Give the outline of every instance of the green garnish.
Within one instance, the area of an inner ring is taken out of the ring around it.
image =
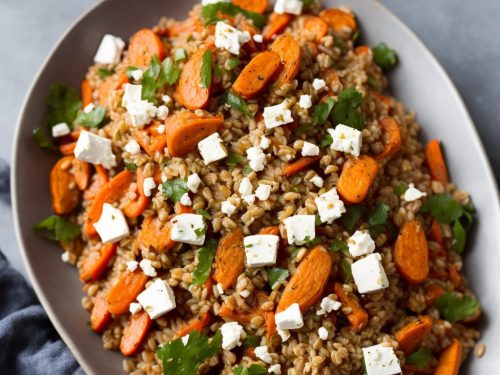
[[[319,226],[322,225],[322,222],[319,214],[316,214],[315,217],[315,226]]]
[[[204,219],[209,220],[213,219],[212,218],[212,217],[206,210],[200,209],[196,209],[196,213],[199,215],[201,215]]]
[[[221,102],[225,104],[227,104],[232,108],[238,110],[244,114],[250,117],[252,117],[256,114],[249,109],[248,104],[243,98],[236,94],[230,91],[227,92],[221,96]]]
[[[238,165],[242,165],[246,163],[247,159],[241,155],[237,153],[233,152],[229,152],[228,155],[225,160],[226,166],[227,164],[230,168],[234,168]]]
[[[352,205],[346,207],[346,211],[345,213],[341,218],[343,224],[346,228],[349,231],[353,231],[352,230],[360,219],[361,219],[365,212],[365,210],[363,206],[359,205]]]
[[[326,133],[323,137],[320,142],[320,146],[321,148],[325,148],[329,146],[333,143],[333,138],[331,134],[330,133]]]
[[[467,296],[459,297],[454,293],[447,292],[436,299],[434,305],[439,311],[442,317],[446,320],[451,323],[468,318],[475,315],[478,311],[480,307],[479,302],[474,298]]]
[[[244,365],[240,364],[232,369],[233,371],[233,375],[256,375],[267,374],[267,370],[261,366],[259,365],[253,364],[249,367],[244,367]]]
[[[343,273],[344,277],[344,281],[345,283],[349,283],[353,281],[352,270],[351,264],[346,258],[342,258],[340,265],[340,267]]]
[[[424,369],[428,368],[430,362],[433,357],[432,355],[432,351],[428,348],[424,347],[422,347],[407,357],[406,362],[406,363],[415,365],[416,367],[420,369]]]
[[[205,245],[198,250],[198,262],[195,269],[193,273],[193,277],[192,284],[197,285],[201,285],[205,283],[209,276],[211,271],[213,260],[215,255],[215,251],[217,247],[217,241],[211,238],[206,241]]]
[[[219,18],[218,15],[220,13],[228,15],[234,17],[240,14],[253,21],[254,25],[259,28],[263,28],[266,23],[266,17],[258,13],[245,10],[231,3],[225,2],[219,2],[214,4],[210,4],[202,7],[201,13],[201,17],[203,20],[205,25],[213,24],[219,21],[224,21],[224,19]]]
[[[289,275],[289,273],[287,269],[277,268],[279,267],[275,267],[273,268],[267,269],[268,278],[269,280],[269,284],[271,288],[278,282],[284,281]]]
[[[77,225],[70,222],[64,218],[60,216],[56,215],[52,215],[47,218],[41,221],[35,225],[34,230],[40,233],[44,237],[52,241],[69,242],[75,239],[81,235],[80,227]]]
[[[115,72],[114,68],[110,69],[103,68],[99,68],[98,70],[98,74],[101,79],[103,79],[107,77],[112,76]]]
[[[359,114],[357,110],[360,106],[363,100],[362,96],[355,88],[351,87],[340,92],[338,97],[338,101],[333,108],[331,116],[334,125],[341,124],[349,126],[359,130],[365,129],[365,119],[363,115]]]
[[[200,84],[202,88],[209,88],[211,84],[212,78],[212,54],[211,50],[207,49],[203,54],[202,57],[201,76],[200,80]]]
[[[306,236],[305,239],[305,246],[310,247],[314,246],[315,245],[321,243],[321,238],[319,237],[315,237],[312,239],[309,238],[309,236]]]
[[[304,7],[307,7],[313,5],[315,2],[315,0],[301,0],[303,4]]]
[[[54,151],[58,150],[56,146],[54,144],[51,138],[48,137],[45,133],[44,129],[42,127],[38,127],[33,130],[32,136],[39,147],[46,149],[54,150]]]
[[[297,259],[298,254],[300,250],[300,248],[298,247],[293,247],[289,249],[290,255],[294,260]]]
[[[159,83],[162,87],[164,84],[171,85],[175,85],[179,79],[181,71],[180,67],[169,57],[162,62],[162,67],[160,75],[160,81]]]
[[[196,228],[194,231],[197,237],[203,237],[201,236],[205,235],[206,231],[206,225],[202,226],[204,227]]]
[[[228,70],[232,70],[234,69],[241,64],[241,61],[236,57],[230,57],[228,61]]]
[[[397,185],[393,188],[394,194],[399,197],[400,197],[405,193],[408,188],[408,185],[405,183],[403,182]]]
[[[124,165],[125,163],[125,168],[130,171],[133,172],[135,172],[137,169],[137,165],[135,163],[129,162],[125,162]]]
[[[312,119],[314,125],[323,125],[327,120],[332,110],[336,104],[335,100],[331,98],[327,98],[324,102],[317,104],[314,108]]]
[[[184,60],[187,58],[187,53],[185,49],[183,48],[179,48],[175,50],[174,55],[174,59],[176,62]]]
[[[384,69],[388,69],[392,67],[397,63],[398,59],[396,51],[390,48],[383,42],[376,46],[373,50],[373,59],[375,63]]]
[[[97,128],[104,125],[106,112],[105,108],[101,106],[97,106],[91,111],[87,113],[83,111],[79,111],[78,115],[75,120],[75,122],[81,125],[94,128]]]
[[[330,244],[330,250],[333,252],[341,251],[342,253],[347,254],[348,254],[348,247],[347,243],[341,240],[337,239]]]
[[[246,175],[247,175],[253,172],[254,172],[252,168],[250,166],[246,165],[247,166],[244,166],[242,170],[245,176]]]
[[[157,102],[155,95],[157,90],[165,85],[174,85],[179,79],[181,70],[175,62],[169,57],[167,58],[160,64],[157,54],[151,60],[148,69],[143,73],[142,88],[142,92],[141,96],[143,100],[147,100],[155,105]]]
[[[47,124],[50,127],[60,123],[66,123],[71,128],[78,111],[81,107],[81,103],[79,95],[77,91],[62,84],[55,84],[50,87],[50,92],[46,100],[48,108]]]
[[[255,347],[259,346],[261,339],[261,337],[260,336],[252,335],[247,335],[246,339],[244,340],[243,345],[247,348],[251,347]]]
[[[171,179],[163,182],[162,187],[162,191],[164,196],[169,199],[174,203],[179,202],[182,196],[189,191],[186,181],[181,179]]]
[[[356,30],[352,36],[353,41],[356,41],[361,35],[361,33],[359,29],[356,29]]]
[[[388,214],[390,210],[389,206],[382,202],[381,202],[368,214],[368,221],[370,233],[371,237],[373,238],[377,237],[381,233],[385,232],[388,226]]]

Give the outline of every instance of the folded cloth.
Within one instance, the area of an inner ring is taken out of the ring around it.
[[[33,291],[27,283],[23,276],[11,267],[2,252],[0,252],[0,374],[54,375],[65,374],[84,374],[72,354],[58,335],[38,301]]]

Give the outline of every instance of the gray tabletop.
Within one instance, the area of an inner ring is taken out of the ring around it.
[[[455,0],[421,0],[417,1],[381,0],[388,7],[419,35],[440,61],[448,72],[464,98],[485,146],[498,180],[500,176],[500,127],[498,108],[500,104],[500,49],[497,38],[500,34],[500,23],[497,19],[500,14],[500,2],[496,0],[459,1]],[[0,49],[2,56],[0,60],[0,148],[0,158],[10,162],[12,141],[17,115],[26,92],[34,76],[49,52],[66,28],[96,0],[0,0]],[[24,271],[13,230],[11,208],[9,204],[0,201],[0,247],[18,270]]]

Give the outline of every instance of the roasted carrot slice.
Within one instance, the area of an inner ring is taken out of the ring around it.
[[[332,266],[332,259],[327,250],[323,245],[316,245],[310,250],[299,264],[295,273],[286,286],[277,307],[276,314],[286,309],[294,303],[298,303],[302,313],[306,312],[310,307],[314,305],[321,296],[329,278]]]
[[[428,249],[428,245],[422,224],[416,220],[412,220],[403,225],[395,244],[394,255],[394,260],[396,268],[403,279],[412,284],[419,284],[426,280],[429,273]]]
[[[109,180],[108,173],[107,169],[102,166],[103,165],[96,164],[94,166],[100,182],[102,185],[106,184]]]
[[[282,32],[294,18],[294,16],[290,14],[286,13],[280,14],[274,12],[269,16],[267,25],[263,28],[263,35],[264,41],[268,42],[272,40],[274,36]]]
[[[458,375],[460,367],[462,354],[462,345],[459,339],[453,339],[451,344],[443,351],[439,358],[437,367],[434,373],[436,375]]]
[[[190,213],[194,213],[195,211],[192,206],[189,206],[183,205],[179,202],[177,202],[174,206],[174,210],[175,214],[179,215],[180,214]]]
[[[328,32],[328,24],[324,20],[319,17],[313,16],[307,18],[304,22],[304,29],[314,36],[314,41],[321,42],[322,38],[326,36]]]
[[[204,30],[204,26],[200,19],[195,17],[193,17],[182,21],[178,21],[169,26],[168,31],[168,36],[175,37],[181,35],[185,35],[189,36],[195,32],[200,33]]]
[[[244,271],[245,263],[245,253],[243,243],[244,234],[240,229],[236,229],[221,238],[216,251],[214,272],[212,277],[216,282],[221,284],[223,289],[226,290],[234,286],[239,275]]]
[[[278,84],[283,84],[291,81],[295,78],[299,71],[301,62],[302,52],[301,48],[297,41],[291,35],[282,35],[275,40],[270,46],[269,50],[277,53],[279,56],[283,65],[283,69],[278,80]]]
[[[439,141],[434,139],[429,142],[425,147],[424,151],[425,153],[425,157],[429,170],[432,179],[440,182],[447,185],[449,181],[447,167],[442,154],[440,143]]]
[[[462,278],[456,267],[453,265],[449,265],[448,269],[449,277],[450,280],[455,288],[456,289],[457,289],[461,286],[462,282]]]
[[[78,189],[82,190],[86,189],[90,179],[90,166],[87,162],[77,159],[73,160],[73,172]]]
[[[270,226],[262,228],[259,232],[259,234],[265,234],[278,235],[279,237],[280,233],[279,226]]]
[[[141,310],[141,311],[137,313],[130,316],[128,324],[124,329],[120,344],[120,350],[122,354],[126,356],[130,356],[138,352],[139,347],[146,337],[152,325],[152,321],[148,314],[145,310]]]
[[[201,117],[189,111],[183,111],[175,114],[167,118],[166,123],[167,145],[170,156],[183,156],[196,149],[198,142],[219,130],[223,123],[223,116],[219,115],[210,117]]]
[[[161,152],[162,154],[164,149],[167,144],[166,135],[158,132],[158,127],[159,123],[155,121],[151,126],[149,126],[143,130],[138,130],[134,133],[134,137],[136,140],[146,152],[149,156],[153,158],[156,152]]]
[[[116,284],[110,289],[107,295],[106,300],[109,306],[109,312],[114,315],[119,315],[128,312],[129,306],[143,290],[148,280],[148,276],[145,275],[141,269],[137,269],[136,271],[123,274]]]
[[[55,164],[50,173],[50,189],[52,201],[52,206],[54,213],[61,215],[70,213],[79,203],[79,192],[76,187],[75,177],[70,172],[72,164],[75,159],[74,156],[66,156],[62,158]]]
[[[139,243],[143,246],[149,249],[154,249],[156,252],[161,253],[174,247],[176,243],[171,238],[171,233],[172,225],[170,221],[164,223],[155,217],[149,216],[144,219],[138,238]]]
[[[232,89],[239,95],[245,99],[250,99],[256,97],[264,91],[271,82],[276,73],[281,68],[281,63],[280,56],[276,53],[272,51],[265,51],[256,55],[245,67],[233,84]]]
[[[427,337],[431,330],[433,325],[432,319],[428,316],[421,316],[416,320],[409,323],[400,329],[395,333],[395,337],[399,344],[399,349],[403,351],[407,355],[412,353],[422,344],[423,340]]]
[[[321,159],[321,156],[310,156],[306,157],[302,157],[295,161],[290,163],[285,164],[282,170],[283,175],[286,177],[290,177],[300,172]]]
[[[352,14],[349,13],[338,8],[332,8],[324,10],[320,13],[320,16],[334,31],[339,32],[346,29],[352,31],[356,30],[357,25],[355,19]]]
[[[397,123],[394,118],[390,117],[386,117],[379,122],[387,138],[387,142],[384,147],[383,151],[373,158],[378,161],[385,159],[390,159],[399,151],[402,142],[400,129]]]
[[[108,304],[102,293],[99,293],[96,297],[94,301],[94,305],[90,317],[90,321],[92,330],[100,334],[106,327],[111,319],[111,315],[108,310]]]
[[[175,95],[176,101],[187,108],[192,110],[204,108],[207,105],[210,98],[211,88],[203,88],[200,83],[201,78],[202,58],[206,50],[201,49],[192,54],[184,66],[180,76]]]
[[[122,87],[124,84],[129,82],[128,78],[126,74],[120,74],[118,77],[114,76],[110,76],[103,81],[99,87],[99,103],[102,105],[106,105],[109,97],[112,92]]]
[[[60,145],[59,146],[59,151],[64,155],[69,156],[74,154],[74,151],[76,147],[76,143],[78,142],[69,142],[71,143],[67,143]]]
[[[348,203],[361,203],[366,197],[376,178],[379,168],[379,164],[372,158],[362,154],[360,157],[350,159],[345,163],[337,184],[337,191]]]
[[[334,285],[334,292],[339,298],[343,306],[351,308],[351,312],[347,314],[347,318],[349,321],[353,329],[356,333],[360,331],[365,328],[368,322],[369,317],[367,311],[362,307],[357,299],[352,295],[346,293],[343,288],[342,284],[336,282]]]
[[[212,321],[212,317],[211,312],[208,311],[201,313],[199,317],[192,320],[185,326],[178,331],[176,335],[179,337],[182,337],[192,332],[193,331],[197,331],[201,333],[203,328],[209,325]]]
[[[166,53],[164,44],[158,36],[151,29],[141,29],[131,37],[128,50],[129,54],[129,61],[132,66],[145,67],[149,65],[151,59],[156,55],[161,62],[165,57]]]
[[[108,243],[103,245],[99,251],[91,252],[88,256],[82,263],[80,270],[80,279],[85,283],[92,282],[98,280],[102,275],[105,271],[108,266],[110,261],[116,253],[117,247],[117,243]]]
[[[245,10],[258,13],[263,14],[265,13],[269,6],[269,4],[268,0],[232,0],[233,4],[236,5]]]
[[[88,81],[86,79],[82,81],[81,86],[81,90],[82,108],[85,108],[89,103],[90,105],[93,101],[93,94],[92,89]]]
[[[93,179],[93,181],[89,187],[84,191],[84,200],[92,200],[98,193],[103,185],[104,185],[109,181],[107,171],[103,166],[99,165],[95,165],[96,175]]]
[[[145,178],[144,174],[142,170],[138,169],[136,174],[137,178],[137,198],[128,202],[123,211],[125,215],[129,218],[136,218],[140,216],[148,206],[150,201],[149,197],[145,196],[143,187]]]

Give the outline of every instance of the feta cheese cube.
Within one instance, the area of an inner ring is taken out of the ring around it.
[[[275,321],[278,331],[281,330],[297,329],[303,327],[304,324],[302,314],[298,303],[293,303],[285,310],[280,312],[275,315]]]
[[[408,188],[405,192],[403,196],[403,199],[407,202],[411,202],[419,199],[427,195],[426,193],[421,191],[416,188],[415,187],[413,183],[411,183]]]
[[[183,214],[175,216],[172,220],[172,230],[171,237],[173,241],[186,243],[188,244],[200,246],[204,244],[206,226],[202,216],[197,214]]]
[[[263,43],[263,35],[259,34],[255,34],[253,37],[253,40],[257,43]]]
[[[152,266],[152,262],[148,259],[142,259],[139,264],[140,267],[143,271],[145,275],[152,277],[156,277],[157,275],[156,269]]]
[[[133,302],[129,304],[129,312],[133,315],[137,313],[142,310],[142,306],[139,303]]]
[[[271,191],[271,186],[266,184],[259,184],[256,190],[255,194],[258,199],[262,201],[264,201],[268,199],[270,195]]]
[[[181,196],[180,201],[180,203],[185,206],[190,206],[192,205],[192,201],[190,197],[189,198],[189,193],[185,193]]]
[[[354,280],[360,294],[374,292],[388,287],[389,283],[385,271],[381,262],[381,256],[377,253],[368,255],[364,258],[353,263],[351,267]]]
[[[287,13],[296,15],[300,15],[302,13],[303,3],[301,0],[277,0],[275,4],[274,11],[275,12],[279,14]]]
[[[247,267],[259,267],[273,265],[276,263],[277,253],[279,240],[279,236],[275,235],[267,235],[259,234],[244,237],[244,243]]]
[[[277,329],[277,332],[280,337],[282,342],[286,342],[291,336],[291,335],[288,329]]]
[[[169,113],[169,111],[168,107],[164,105],[160,105],[157,109],[156,115],[158,119],[163,120],[164,120],[168,117]],[[163,127],[163,133],[164,131],[164,125]]]
[[[275,364],[268,367],[268,373],[272,373],[278,375],[282,374],[281,373],[281,365],[279,364]]]
[[[272,363],[272,358],[268,351],[268,350],[267,346],[263,345],[265,346],[258,346],[254,348],[254,350],[255,356],[264,362],[270,364]]]
[[[320,327],[318,330],[318,334],[320,339],[323,340],[327,340],[328,338],[328,330],[324,327]]]
[[[300,98],[299,102],[299,106],[304,109],[308,109],[312,107],[312,100],[311,95],[301,95]]]
[[[336,311],[341,307],[341,303],[332,299],[332,298],[328,297],[324,297],[321,302],[320,305],[320,309],[315,313],[318,315],[324,315],[331,312],[332,311]]]
[[[141,69],[137,69],[132,71],[131,70],[130,74],[135,81],[138,81],[142,79],[143,75],[143,71]]]
[[[357,257],[368,254],[372,253],[375,249],[375,243],[367,230],[357,230],[347,241],[348,248],[350,253],[353,257]]]
[[[157,108],[153,104],[146,100],[141,100],[132,102],[127,105],[127,116],[129,121],[132,126],[138,127],[149,124],[157,114]]]
[[[201,155],[204,161],[206,166],[212,162],[220,160],[227,157],[227,151],[219,134],[214,132],[213,134],[200,141],[198,144],[198,148]]]
[[[244,177],[240,182],[239,188],[238,190],[241,196],[244,196],[252,194],[253,190],[253,187],[251,182],[249,178],[248,177]]]
[[[129,228],[126,220],[121,210],[113,207],[112,204],[104,203],[101,215],[98,221],[93,224],[101,239],[102,243],[117,242],[129,235]]]
[[[357,157],[359,156],[362,143],[362,134],[359,130],[340,124],[334,129],[327,129],[328,133],[332,136],[333,141],[330,147],[331,149],[342,152],[349,153]]]
[[[120,60],[122,52],[125,46],[125,42],[120,38],[109,34],[105,34],[99,46],[94,59],[94,63],[107,64],[117,64]]]
[[[321,188],[323,187],[324,182],[323,178],[317,175],[310,179],[311,183],[313,183],[316,187]]]
[[[313,81],[312,85],[315,90],[318,91],[319,91],[326,87],[326,83],[323,79],[319,79],[315,78]]]
[[[303,144],[302,150],[301,152],[303,156],[318,156],[320,151],[318,146],[312,143],[308,142],[305,141]]]
[[[271,143],[270,139],[264,136],[262,136],[259,145],[259,147],[263,149],[264,150],[268,148],[269,147]]]
[[[123,94],[121,103],[122,107],[127,108],[130,103],[141,101],[142,99],[142,85],[138,85],[127,83],[126,82],[123,86],[124,90],[124,94]]]
[[[260,147],[250,147],[250,148],[246,150],[248,161],[249,159],[249,165],[254,171],[258,172],[263,170],[265,166],[266,162],[266,156],[263,151]]]
[[[75,158],[94,164],[101,164],[104,168],[109,169],[116,166],[116,158],[112,151],[111,146],[112,143],[110,139],[104,138],[87,131],[81,131],[74,152]]]
[[[332,188],[332,189],[315,199],[315,203],[317,207],[321,222],[331,224],[335,220],[341,217],[342,214],[346,212],[346,210],[343,201],[339,197],[336,188]]]
[[[172,310],[175,309],[176,305],[175,296],[170,286],[164,281],[160,279],[156,279],[151,285],[138,295],[137,300],[147,312],[151,319],[155,319]]]
[[[393,348],[381,344],[363,348],[362,349],[366,372],[367,375],[393,375],[402,373],[399,360],[395,354]]]
[[[95,107],[96,106],[92,103],[90,103],[84,107],[83,112],[85,113],[89,113],[93,111]]]
[[[283,101],[285,102],[280,103],[280,104],[264,108],[263,115],[264,120],[266,129],[270,129],[286,124],[290,123],[294,121],[292,116],[291,111],[287,106],[287,102]]]
[[[152,192],[153,189],[156,188],[156,184],[153,177],[148,177],[144,179],[143,183],[143,187],[144,195],[148,197],[151,196]]]
[[[223,22],[218,21],[216,25],[215,36],[215,47],[225,49],[235,55],[239,55],[241,46],[251,40],[251,37],[248,31],[241,31]]]
[[[137,261],[133,260],[126,262],[127,268],[127,270],[131,271],[129,272],[134,272],[137,268],[139,264]]]
[[[187,186],[190,190],[191,192],[196,193],[202,181],[201,180],[198,174],[194,173],[194,174],[189,175],[187,179]]]
[[[295,215],[285,219],[284,222],[287,234],[289,244],[301,245],[315,238],[315,215]]]
[[[130,140],[125,146],[124,148],[126,152],[130,153],[131,155],[135,155],[139,153],[140,151],[140,147],[139,143],[135,140]]]
[[[71,131],[67,123],[61,123],[54,125],[51,130],[52,134],[52,137],[56,138],[64,136],[70,134]]]
[[[223,201],[221,205],[221,212],[229,216],[233,215],[236,211],[237,207],[232,204],[229,200],[225,200],[227,201]]]
[[[223,324],[220,329],[222,336],[222,348],[225,350],[231,350],[237,346],[241,346],[241,336],[244,331],[243,327],[236,322],[229,322]]]

